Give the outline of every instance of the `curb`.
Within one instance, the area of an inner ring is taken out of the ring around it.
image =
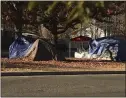
[[[43,75],[79,75],[90,74],[94,75],[101,74],[126,74],[126,71],[68,71],[70,72],[66,71],[68,72],[1,72],[1,76],[30,76]]]

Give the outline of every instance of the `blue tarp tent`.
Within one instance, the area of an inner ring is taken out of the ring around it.
[[[61,60],[65,60],[64,56],[59,53],[58,54],[55,48],[47,39],[42,39],[41,37],[41,39],[23,36],[22,36],[20,37],[19,37],[10,45],[9,50],[9,57],[10,59],[15,58],[24,58],[26,59],[38,61],[43,60],[55,60],[53,59]]]
[[[10,45],[9,50],[9,58],[18,58],[25,57],[27,53],[32,46],[34,41],[28,40],[27,38],[27,41],[25,37],[19,37]]]
[[[111,54],[113,50],[116,54],[116,56],[112,58],[115,59],[117,61],[126,61],[126,40],[124,40],[112,37],[102,37],[104,38],[100,38],[90,41],[89,46],[89,54],[91,55],[96,54],[97,56],[101,56],[106,50],[109,51],[110,55]]]

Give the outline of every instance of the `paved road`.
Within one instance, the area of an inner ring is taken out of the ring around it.
[[[20,97],[43,97],[41,96],[48,97],[50,96],[55,97],[77,97],[82,97],[86,96],[87,97],[93,96],[100,97],[98,96],[105,97],[112,97],[110,96],[117,97],[125,97],[125,75],[57,75],[49,76],[45,75],[47,76],[21,76],[1,77],[1,96],[4,97],[15,97],[13,96]]]

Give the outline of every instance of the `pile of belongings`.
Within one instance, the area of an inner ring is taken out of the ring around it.
[[[126,40],[113,37],[104,37],[100,38],[90,41],[89,46],[89,52],[90,56],[96,55],[94,56],[99,57],[104,56],[105,58],[105,54],[108,53],[108,54],[111,59],[111,60],[118,61],[126,61]]]
[[[14,42],[10,45],[9,50],[9,57],[10,59],[17,58],[23,59],[26,58],[26,59],[38,61],[43,60],[63,60],[65,59],[61,54],[57,52],[56,48],[53,46],[55,45],[53,45],[45,39],[39,38],[34,38],[21,35],[23,36],[16,38]]]

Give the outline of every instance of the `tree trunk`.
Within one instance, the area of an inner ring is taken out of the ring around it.
[[[126,34],[126,0],[125,3],[125,13],[124,11],[125,17],[124,15],[125,21],[125,31],[124,29],[125,36]],[[126,36],[125,37],[126,40]]]
[[[18,31],[17,34],[18,37],[21,37],[22,33],[22,24],[17,24],[17,26],[16,27]]]
[[[56,47],[58,43],[57,39],[58,41],[58,37],[56,33],[54,36],[54,43]]]
[[[18,37],[21,37],[22,33],[23,20],[22,18],[23,14],[23,9],[21,8],[19,8],[17,12],[17,19],[15,23],[17,31],[17,33],[16,33]]]

